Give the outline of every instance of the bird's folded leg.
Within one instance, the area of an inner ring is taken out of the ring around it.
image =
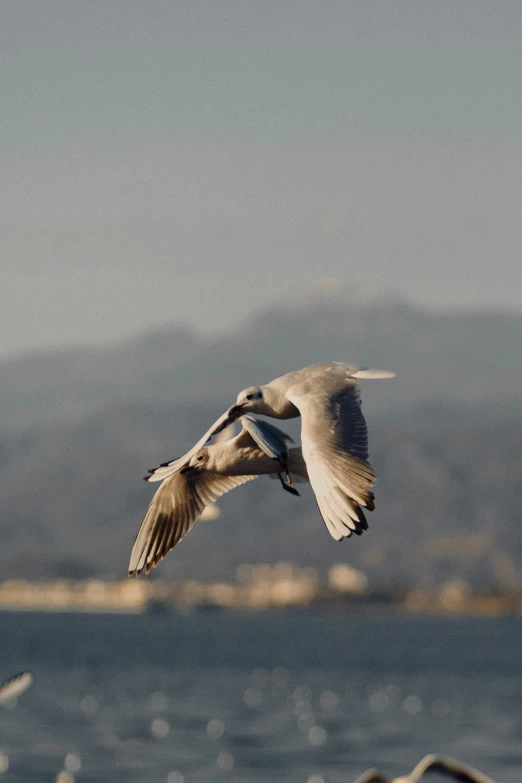
[[[296,496],[300,496],[300,493],[293,487],[286,483],[283,479],[282,475],[278,472],[278,477],[281,483],[282,488],[292,494]]]

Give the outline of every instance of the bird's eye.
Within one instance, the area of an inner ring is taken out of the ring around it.
[[[248,400],[252,400],[254,395],[251,393],[247,395],[246,394],[246,399]]]
[[[201,455],[197,457],[197,461],[202,461],[203,459],[203,455]]]

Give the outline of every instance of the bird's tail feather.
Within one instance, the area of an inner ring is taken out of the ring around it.
[[[359,379],[381,379],[392,378],[396,376],[395,372],[391,371],[376,369],[361,369],[354,373],[352,377]]]

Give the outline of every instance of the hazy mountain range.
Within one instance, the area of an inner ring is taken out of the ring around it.
[[[361,386],[370,435],[370,453],[378,475],[377,509],[369,518],[370,530],[359,539],[336,544],[326,532],[310,490],[304,487],[301,499],[288,496],[276,482],[261,478],[221,499],[222,518],[198,525],[156,572],[169,576],[209,578],[232,575],[238,563],[283,560],[325,568],[341,559],[365,570],[374,585],[431,582],[458,575],[479,584],[513,585],[522,562],[522,538],[518,531],[522,518],[522,407],[520,396],[522,357],[522,317],[499,312],[438,314],[421,311],[400,300],[381,298],[358,303],[343,291],[338,296],[320,297],[255,314],[230,334],[209,341],[176,327],[102,349],[84,348],[26,356],[3,362],[0,395],[0,500],[2,535],[2,577],[124,577],[132,542],[153,490],[140,479],[146,468],[178,455],[191,445],[245,385],[266,382],[280,373],[315,362],[335,359],[396,370],[396,380],[366,382]]]

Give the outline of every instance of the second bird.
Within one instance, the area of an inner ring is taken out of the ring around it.
[[[294,494],[300,494],[283,481],[282,472],[291,480],[289,473],[307,481],[307,472],[300,448],[287,448],[292,439],[276,427],[266,422],[259,421],[249,415],[241,419],[242,429],[238,435],[200,449],[194,453],[185,466],[165,479],[153,498],[137,535],[129,563],[129,575],[135,574],[139,576],[144,569],[147,574],[188,533],[207,507],[228,491],[260,476],[272,474],[274,478],[279,477],[283,487]]]

